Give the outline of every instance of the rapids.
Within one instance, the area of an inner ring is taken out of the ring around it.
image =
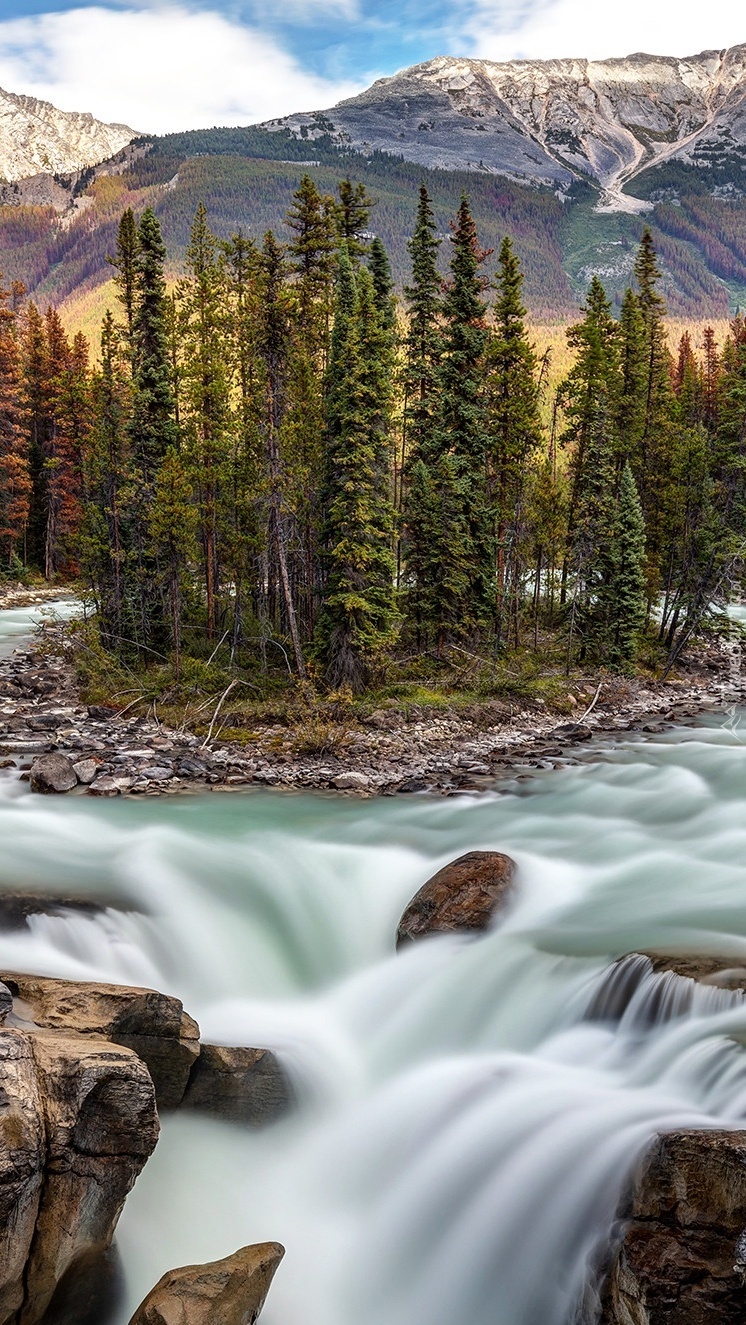
[[[598,1019],[611,958],[639,947],[721,952],[746,963],[746,753],[736,712],[724,714],[649,740],[628,738],[584,763],[481,797],[355,800],[331,796],[264,792],[108,802],[33,797],[12,771],[0,773],[0,888],[58,886],[107,900],[104,914],[32,918],[29,929],[0,936],[0,957],[7,968],[152,985],[180,996],[210,1040],[274,1047],[293,1077],[301,1103],[290,1118],[258,1133],[188,1115],[166,1117],[158,1147],[129,1199],[117,1233],[128,1280],[119,1325],[166,1268],[220,1257],[251,1241],[278,1239],[287,1246],[261,1325],[570,1325],[599,1239],[607,1238],[620,1188],[640,1152],[657,1130],[677,1126],[741,1125],[746,1117],[746,1056],[731,1037],[746,1032],[746,1005],[738,994],[660,988],[663,977],[645,976],[621,1019]],[[465,850],[496,848],[514,854],[520,869],[520,893],[507,919],[481,939],[436,938],[394,955],[395,924],[406,901],[434,869]]]

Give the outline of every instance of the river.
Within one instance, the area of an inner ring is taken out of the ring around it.
[[[746,1009],[739,996],[709,988],[687,1006],[668,998],[654,1016],[647,986],[619,1023],[588,1020],[588,1010],[612,956],[641,947],[720,952],[746,964],[746,748],[735,712],[657,737],[625,740],[581,766],[539,775],[507,792],[452,798],[420,796],[373,800],[268,792],[103,802],[33,797],[11,771],[0,773],[0,887],[54,885],[108,899],[105,915],[33,918],[28,931],[1,936],[0,957],[7,966],[54,975],[145,984],[179,995],[209,1040],[274,1047],[290,1070],[301,1101],[294,1115],[269,1129],[251,1131],[186,1115],[166,1117],[158,1147],[128,1201],[117,1235],[128,1279],[119,1325],[166,1268],[224,1256],[245,1243],[276,1238],[288,1248],[261,1320],[266,1325],[570,1325],[596,1241],[608,1233],[619,1192],[636,1158],[657,1130],[677,1126],[741,1125],[746,1115],[746,1057],[729,1036],[746,1030]],[[436,938],[394,954],[396,922],[409,896],[441,864],[469,849],[505,849],[519,862],[520,892],[507,918],[483,938]]]

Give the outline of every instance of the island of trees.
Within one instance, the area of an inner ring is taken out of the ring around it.
[[[16,577],[30,566],[52,581],[81,581],[93,600],[101,645],[134,671],[167,664],[178,679],[188,659],[215,659],[247,675],[281,667],[305,684],[362,694],[392,662],[436,669],[457,655],[491,661],[529,648],[562,663],[633,671],[643,650],[648,666],[669,667],[739,578],[744,547],[744,448],[746,441],[746,322],[737,316],[723,345],[708,328],[701,348],[685,333],[675,355],[668,348],[660,277],[651,236],[645,232],[619,318],[595,277],[578,321],[567,333],[575,361],[559,385],[532,345],[522,302],[520,262],[508,237],[489,263],[464,196],[447,240],[438,234],[428,193],[421,187],[410,248],[412,275],[397,298],[384,245],[369,231],[371,202],[364,187],[347,179],[328,197],[305,175],[288,214],[289,243],[269,232],[259,245],[240,232],[219,241],[202,206],[194,220],[185,273],[172,288],[164,280],[166,254],[156,214],[124,212],[113,257],[120,306],[105,318],[96,363],[83,336],[69,340],[54,308],[42,313],[17,284],[0,292],[0,546],[3,574]],[[449,277],[439,276],[439,249],[448,244]]]

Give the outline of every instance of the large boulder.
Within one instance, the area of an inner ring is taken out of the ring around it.
[[[43,1320],[58,1291],[64,1292],[67,1278],[90,1271],[109,1248],[126,1197],[156,1144],[159,1129],[153,1085],[145,1065],[133,1051],[90,1037],[35,1031],[28,1034],[36,1064],[46,1136],[46,1154],[43,1185],[33,1241],[25,1273],[25,1293],[17,1325],[34,1325]]]
[[[275,1120],[288,1111],[293,1099],[290,1084],[276,1057],[266,1049],[217,1046],[202,1043],[199,1057],[193,1068],[183,1102],[183,1107],[211,1114],[227,1121],[259,1126]]]
[[[0,971],[0,977],[12,991],[17,1001],[17,1009],[24,1018],[38,1027],[103,1038],[134,1050],[147,1066],[155,1087],[158,1106],[165,1109],[176,1108],[183,1098],[192,1066],[199,1055],[199,1028],[177,999],[149,989],[64,980]]]
[[[42,754],[34,760],[30,772],[30,784],[33,791],[44,794],[68,792],[77,786],[78,778],[72,763],[68,757],[59,753]]]
[[[102,1040],[14,1026],[0,1030],[0,1325],[34,1325],[59,1319],[55,1308],[71,1282],[78,1296],[92,1277],[98,1280],[125,1198],[155,1145],[159,1131],[154,1091],[147,1069],[134,1052]],[[83,1325],[81,1315],[68,1318]]]
[[[284,1254],[284,1248],[278,1243],[271,1242],[247,1247],[222,1260],[208,1264],[180,1268],[166,1273],[131,1318],[130,1325],[252,1325],[262,1310],[273,1276]]]
[[[512,896],[516,866],[511,857],[499,852],[469,852],[445,866],[427,881],[407,906],[400,920],[397,933],[397,948],[410,941],[435,933],[485,930]]]
[[[746,1245],[746,1132],[682,1131],[659,1136],[645,1157],[618,1214],[624,1234],[613,1253],[602,1291],[602,1306],[599,1325],[742,1325],[746,1315],[746,1288],[744,1284]]]

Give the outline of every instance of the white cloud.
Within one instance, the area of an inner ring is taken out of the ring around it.
[[[125,123],[142,132],[160,132],[217,125],[247,124],[298,110],[324,108],[360,90],[366,84],[327,80],[304,71],[272,38],[212,11],[194,10],[179,2],[136,4],[123,9],[83,8],[22,19],[0,21],[0,86],[51,101],[63,110],[89,111],[102,120]],[[331,0],[302,0],[307,4],[330,4]],[[352,0],[333,0],[337,4],[349,4]]]
[[[599,0],[477,0],[476,13],[469,25],[475,55],[489,59],[585,57],[596,58],[627,55],[641,51],[651,54],[684,56],[746,42],[746,21],[741,0],[720,0],[715,4],[695,5],[694,0],[625,0],[617,5]]]

